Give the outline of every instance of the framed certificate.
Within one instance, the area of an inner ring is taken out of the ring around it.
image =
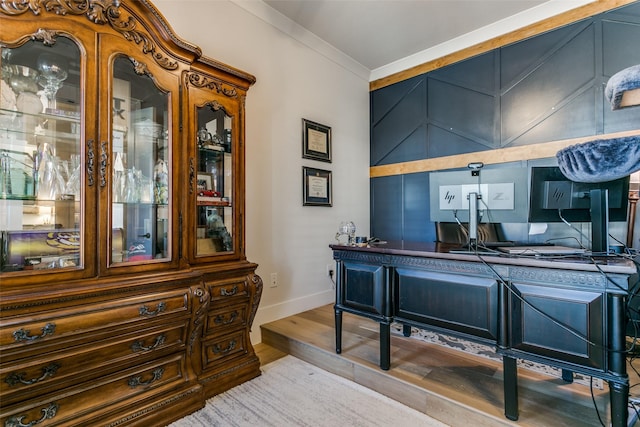
[[[317,160],[331,163],[331,128],[327,126],[306,119],[302,119],[303,127],[303,151],[302,158]]]
[[[324,170],[303,166],[303,206],[332,206],[332,199],[331,194],[332,190],[331,171]]]

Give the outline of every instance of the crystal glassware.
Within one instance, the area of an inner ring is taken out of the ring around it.
[[[55,104],[55,98],[58,91],[62,85],[62,82],[67,78],[68,74],[66,69],[67,67],[66,61],[62,58],[60,56],[48,53],[43,53],[38,57],[37,64],[40,75],[38,82],[43,88],[49,104],[48,107],[53,108]]]

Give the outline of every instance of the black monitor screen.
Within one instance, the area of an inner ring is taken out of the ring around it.
[[[629,182],[629,176],[613,181],[598,183],[582,183],[574,182],[565,177],[558,167],[531,167],[531,181],[529,222],[562,222],[561,214],[564,219],[570,222],[591,222],[590,205],[590,190],[595,189],[608,190],[609,221],[627,221],[627,213]]]

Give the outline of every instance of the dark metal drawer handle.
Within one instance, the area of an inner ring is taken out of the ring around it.
[[[26,417],[26,415],[20,415],[9,418],[5,421],[5,427],[31,427],[43,422],[43,421],[54,418],[56,416],[59,405],[55,403],[51,403],[48,407],[41,409],[42,417],[38,420],[31,421],[26,424],[22,422]]]
[[[25,379],[26,373],[13,373],[8,376],[4,381],[11,386],[14,386],[18,384],[31,385],[39,382],[49,377],[52,377],[60,367],[59,365],[54,363],[42,368],[42,374],[40,377],[27,380]]]
[[[21,329],[13,332],[14,341],[18,342],[29,341],[34,341],[45,337],[48,335],[52,335],[55,331],[56,327],[54,323],[48,323],[40,330],[42,331],[41,335],[31,336],[29,330]]]
[[[220,292],[221,296],[232,296],[237,294],[238,290],[238,286],[236,285],[229,291],[227,291],[226,288],[222,288]]]
[[[220,345],[216,344],[213,348],[214,354],[228,353],[229,352],[233,350],[236,346],[236,342],[237,341],[234,340],[230,341],[228,346],[224,349],[222,349]]]
[[[165,311],[166,309],[166,303],[164,302],[160,302],[157,306],[156,310],[149,310],[151,309],[147,306],[145,305],[141,307],[140,306],[139,313],[142,316],[154,316],[159,314]]]
[[[164,373],[164,368],[156,368],[152,373],[152,378],[148,381],[142,381],[141,376],[136,376],[129,379],[128,384],[132,389],[139,386],[147,386],[161,379]]]
[[[220,314],[214,319],[214,323],[217,325],[226,325],[231,324],[236,320],[238,316],[238,313],[239,312],[235,311],[230,314],[229,319],[225,321],[224,315]]]
[[[166,337],[164,334],[162,334],[158,336],[155,339],[154,343],[150,346],[144,346],[142,341],[137,341],[133,343],[131,347],[133,351],[134,352],[145,351],[149,351],[154,349],[165,343]]]

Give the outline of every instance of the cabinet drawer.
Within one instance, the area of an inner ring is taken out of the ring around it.
[[[241,330],[223,337],[213,339],[203,343],[203,356],[205,359],[203,364],[205,369],[210,369],[214,367],[216,363],[223,359],[229,359],[246,354],[247,350],[246,351],[245,331]]]
[[[0,391],[4,406],[34,396],[73,386],[80,382],[92,379],[165,354],[183,349],[187,338],[188,325],[184,322],[156,327],[148,330],[120,335],[115,334],[112,339],[89,341],[78,349],[68,350],[63,352],[45,355],[41,358],[29,358],[12,363],[0,363]]]
[[[345,261],[343,264],[342,277],[341,281],[338,285],[336,295],[336,302],[338,307],[350,309],[376,319],[383,319],[390,316],[389,303],[390,296],[389,285],[387,278],[387,269],[381,265],[376,265],[357,262],[349,262]]]
[[[216,310],[211,310],[207,316],[206,335],[218,334],[225,331],[238,327],[246,326],[247,313],[248,309],[247,304],[243,304],[241,305],[236,305]]]
[[[207,284],[209,288],[211,301],[216,303],[233,302],[237,302],[238,299],[248,298],[248,289],[246,281],[242,279],[237,279],[233,280],[216,282],[208,282]]]
[[[509,296],[510,302],[509,346],[515,349],[553,359],[565,361],[599,369],[605,368],[606,352],[606,330],[603,325],[607,324],[605,319],[606,307],[605,297],[602,293],[579,289],[566,289],[550,286],[541,286],[515,282],[511,285],[515,295]]]
[[[156,394],[164,393],[177,387],[186,382],[184,352],[132,369],[101,377],[89,383],[83,383],[73,388],[68,388],[58,395],[54,394],[46,395],[38,399],[33,399],[27,402],[10,406],[3,406],[0,416],[0,425],[35,425],[34,421],[41,420],[37,425],[41,427],[56,425],[77,425],[74,419],[90,414],[92,419],[99,419],[100,414],[108,411],[108,407],[125,399],[136,397],[141,400]]]
[[[496,279],[434,272],[425,270],[406,268],[396,268],[395,280],[394,318],[399,321],[407,320],[420,325],[433,326],[461,333],[492,342],[497,341],[498,331],[498,283]]]
[[[58,338],[65,338],[74,339],[80,334],[112,326],[138,322],[147,322],[152,319],[165,317],[188,312],[189,308],[189,296],[186,290],[175,291],[117,300],[112,300],[71,309],[59,310],[50,312],[42,311],[37,315],[28,317],[20,317],[13,319],[2,319],[0,329],[0,345],[5,358],[10,350],[29,346],[30,355],[34,350],[33,344],[49,341]]]

